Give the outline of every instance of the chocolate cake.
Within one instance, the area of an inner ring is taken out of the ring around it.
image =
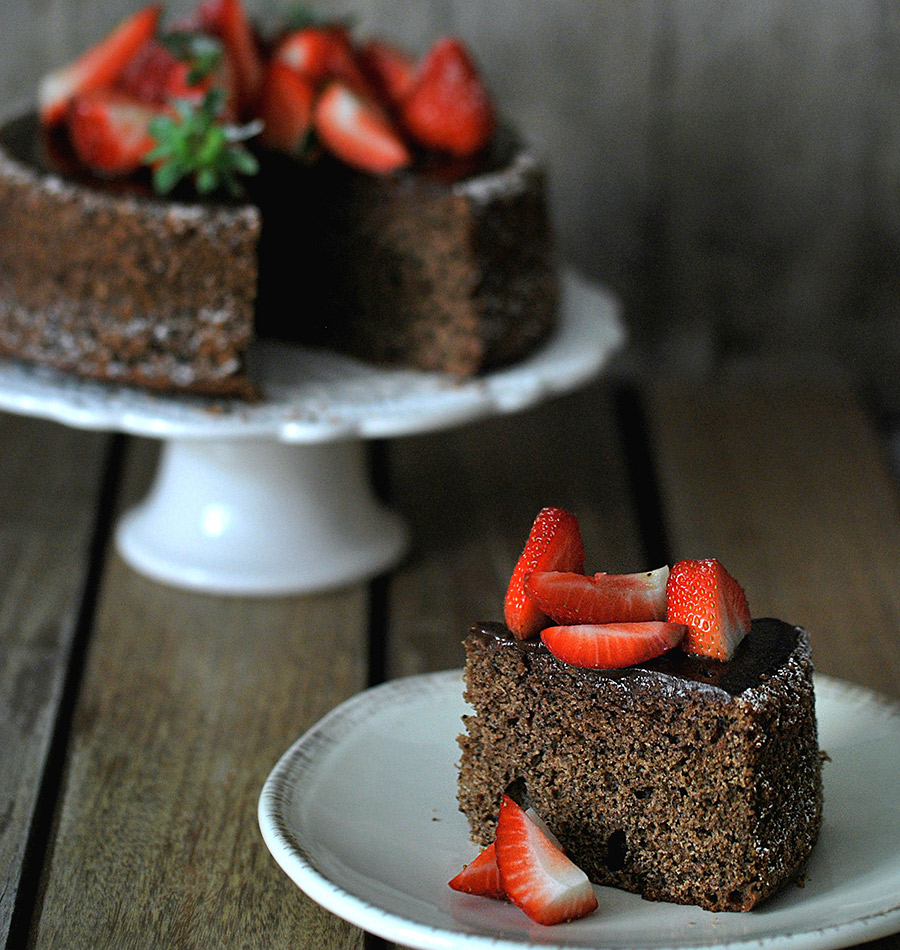
[[[474,624],[466,640],[465,697],[475,711],[464,718],[458,797],[475,841],[487,846],[494,838],[501,795],[509,789],[526,798],[560,839],[568,855],[596,883],[624,888],[650,899],[697,905],[711,911],[746,911],[800,876],[818,835],[822,812],[821,778],[809,642],[804,630],[774,619],[757,619],[728,663],[673,650],[637,666],[614,670],[577,669],[554,657],[539,639],[518,640],[502,624]]]
[[[383,176],[368,175],[327,160],[309,170],[277,155],[266,160],[242,203],[156,197],[142,181],[104,182],[78,171],[61,143],[42,133],[34,114],[24,114],[0,127],[0,353],[95,378],[173,391],[249,396],[254,387],[244,374],[244,352],[255,335],[325,346],[381,363],[470,375],[524,356],[549,333],[556,315],[556,281],[541,169],[528,152],[501,134],[488,154],[471,163],[445,162]]]

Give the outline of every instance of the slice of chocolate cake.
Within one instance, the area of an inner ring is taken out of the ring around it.
[[[821,775],[809,644],[806,632],[776,619],[757,619],[729,662],[689,655],[677,649],[639,665],[613,670],[574,668],[553,656],[539,639],[519,640],[502,624],[475,624],[466,639],[465,697],[475,711],[464,718],[458,799],[476,841],[487,846],[494,838],[501,795],[511,786],[520,789],[561,841],[568,855],[595,882],[634,891],[647,899],[698,905],[712,911],[747,910],[800,876],[819,833],[822,811]]]

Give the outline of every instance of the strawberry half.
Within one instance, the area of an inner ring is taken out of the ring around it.
[[[499,869],[496,858],[495,843],[492,843],[448,883],[452,889],[460,892],[497,899],[502,899],[506,897],[500,877]]]
[[[667,585],[667,619],[674,622],[686,624],[689,629],[682,646],[686,652],[726,660],[730,659],[742,639],[750,631],[751,617],[746,596],[742,588],[717,559],[696,560],[686,559],[676,563],[672,568]]]
[[[280,42],[273,57],[292,68],[303,78],[317,87],[330,79],[339,80],[361,96],[374,97],[375,91],[365,74],[349,36],[345,29],[337,24],[304,28],[290,32]]]
[[[41,121],[48,126],[56,125],[65,118],[69,104],[75,96],[110,87],[117,81],[132,58],[154,35],[161,13],[161,8],[157,3],[143,8],[124,20],[103,39],[66,66],[43,77],[39,83],[38,104]]]
[[[70,139],[74,150],[80,161],[97,173],[112,177],[129,175],[142,166],[144,157],[156,144],[148,131],[152,120],[163,113],[163,109],[138,102],[123,94],[113,90],[100,90],[76,98],[71,106],[68,119]]]
[[[504,795],[501,802],[495,845],[500,877],[505,895],[538,924],[551,925],[586,916],[596,910],[598,902],[588,878],[543,832],[509,796]]]
[[[258,113],[264,124],[259,141],[266,147],[295,156],[302,150],[313,124],[314,89],[310,83],[300,77],[296,72],[279,60],[273,60],[268,65],[260,97]]]
[[[505,595],[504,612],[506,625],[518,639],[527,639],[537,634],[548,620],[542,610],[531,601],[526,592],[525,581],[527,576],[536,572],[556,571],[583,572],[585,555],[578,522],[574,515],[563,509],[554,507],[546,507],[539,512],[534,522],[525,546],[515,566]]]
[[[359,55],[363,69],[372,80],[384,100],[395,108],[399,108],[409,95],[414,87],[417,72],[415,62],[407,53],[391,45],[379,40],[371,40],[362,49]]]
[[[319,84],[327,78],[332,52],[332,38],[330,32],[326,29],[315,27],[308,27],[287,33],[279,43],[273,55],[274,60],[285,64],[306,80],[314,84]]]
[[[467,50],[457,39],[447,37],[437,41],[421,62],[414,85],[402,107],[402,115],[407,132],[422,146],[462,157],[474,155],[487,145],[493,135],[496,123],[493,107],[476,68]]]
[[[188,83],[190,65],[180,60],[160,42],[152,39],[142,47],[127,65],[115,87],[140,102],[158,105],[163,105],[176,98],[198,101],[202,99],[209,83],[194,85]]]
[[[323,146],[347,164],[364,171],[386,174],[410,164],[411,155],[394,128],[377,106],[359,96],[343,83],[332,82],[315,105],[314,122]]]
[[[611,574],[599,573],[592,576],[570,572],[535,572],[525,577],[525,591],[528,598],[557,624],[596,624],[661,620],[666,620],[666,585],[670,569],[666,566],[653,571],[629,574]]]
[[[244,114],[254,105],[262,83],[264,69],[256,35],[240,0],[206,0],[197,9],[195,17],[203,29],[221,40],[233,76],[239,113]]]
[[[688,633],[685,624],[657,621],[628,623],[589,624],[549,627],[541,632],[541,638],[552,654],[564,662],[577,667],[596,669],[617,669],[643,662],[661,655],[679,644]]]

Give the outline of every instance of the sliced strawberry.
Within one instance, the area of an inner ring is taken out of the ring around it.
[[[358,94],[375,102],[379,101],[378,92],[365,73],[346,28],[336,25],[331,28],[331,44],[327,67],[329,77],[338,79]]]
[[[506,897],[501,881],[496,858],[495,845],[493,842],[486,848],[470,863],[449,882],[449,886],[455,890],[465,893],[498,899],[502,899]]]
[[[43,77],[39,85],[38,102],[41,121],[48,126],[60,123],[65,117],[69,103],[76,96],[112,86],[120,76],[132,58],[155,33],[162,9],[156,3],[143,8],[123,21],[104,38],[68,65]]]
[[[144,45],[129,62],[115,87],[140,102],[162,105],[175,98],[200,100],[205,92],[200,86],[193,86],[188,83],[189,65],[179,59],[159,41],[151,40]]]
[[[596,910],[598,902],[588,877],[554,845],[518,804],[505,794],[501,802],[495,846],[500,877],[505,894],[533,920],[539,924],[551,925],[586,916]]]
[[[666,586],[669,570],[667,566],[650,572],[627,574],[596,574],[592,576],[570,572],[535,572],[525,577],[525,591],[528,598],[557,624],[595,624],[659,620],[666,620]]]
[[[515,566],[505,595],[504,612],[506,625],[518,639],[526,639],[537,634],[547,621],[545,614],[527,596],[525,588],[526,576],[535,572],[560,571],[584,572],[584,550],[578,523],[575,516],[561,508],[547,507],[540,511],[534,522],[525,546]]]
[[[70,139],[74,150],[80,161],[95,172],[112,177],[129,175],[141,166],[146,155],[156,144],[148,131],[152,120],[163,113],[162,108],[140,103],[115,90],[99,90],[76,98],[71,105],[68,122]]]
[[[338,82],[332,82],[315,105],[314,122],[322,144],[333,154],[351,166],[366,171],[386,174],[406,166],[412,161],[408,149],[394,128],[377,107],[356,94],[348,87]]]
[[[327,78],[332,46],[332,37],[327,29],[316,27],[308,27],[287,33],[278,45],[273,55],[273,60],[281,62],[293,69],[299,76],[314,84],[318,84]]]
[[[667,620],[688,625],[688,633],[682,645],[686,652],[726,660],[730,659],[742,639],[750,631],[751,617],[746,596],[740,585],[717,559],[693,560],[687,559],[677,562],[672,568],[667,585]]]
[[[496,123],[492,104],[476,68],[465,47],[454,38],[445,38],[436,42],[421,63],[414,86],[403,105],[402,114],[407,132],[422,146],[464,157],[473,155],[485,147],[493,135]]]
[[[416,65],[411,56],[404,51],[379,40],[372,40],[363,47],[359,55],[363,69],[372,80],[382,98],[395,108],[399,108],[412,91],[417,74]]]
[[[255,104],[263,79],[263,63],[256,34],[246,14],[241,0],[206,0],[197,9],[194,18],[205,31],[220,39],[224,47],[226,57],[233,71],[239,110],[243,115]]]
[[[259,102],[258,113],[264,124],[260,137],[260,143],[269,148],[293,155],[298,154],[306,142],[313,123],[313,108],[315,93],[312,85],[281,61],[273,60],[268,64]]]
[[[291,67],[304,79],[318,86],[331,79],[339,80],[360,95],[372,98],[376,97],[376,91],[365,75],[347,31],[339,25],[329,25],[303,28],[289,33],[280,41],[273,57]]]
[[[679,644],[688,632],[684,624],[659,621],[645,621],[629,623],[588,624],[548,627],[541,632],[541,638],[552,654],[569,665],[594,669],[617,669],[640,663],[661,655]]]

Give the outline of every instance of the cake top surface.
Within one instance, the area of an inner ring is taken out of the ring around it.
[[[509,649],[546,655],[549,669],[564,669],[567,675],[583,677],[587,680],[609,679],[624,680],[645,678],[648,673],[666,678],[675,688],[714,687],[735,697],[763,685],[769,677],[782,668],[800,647],[805,648],[806,639],[802,629],[773,618],[759,618],[753,620],[750,632],[742,641],[732,658],[726,662],[708,657],[688,654],[679,649],[671,650],[653,659],[620,669],[586,669],[571,666],[555,659],[540,639],[519,640],[500,622],[479,622],[472,625],[468,634],[498,649]]]

